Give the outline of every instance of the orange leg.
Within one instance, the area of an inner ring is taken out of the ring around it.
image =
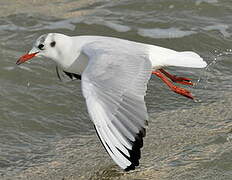
[[[195,99],[194,98],[191,93],[192,92],[190,92],[187,90],[180,87],[174,85],[169,81],[165,75],[167,74],[163,74],[161,70],[155,70],[157,71],[153,71],[152,74],[154,74],[163,80],[164,83],[167,84],[167,85],[170,89],[176,93],[184,96],[191,99]]]
[[[159,69],[162,74],[163,74],[171,80],[176,83],[178,83],[186,85],[193,85],[193,82],[192,84],[191,79],[183,77],[179,77],[175,75],[172,75],[166,71],[162,69]]]

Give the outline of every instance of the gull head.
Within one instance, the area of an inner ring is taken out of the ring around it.
[[[40,36],[35,42],[31,50],[27,53],[20,57],[16,63],[18,65],[23,63],[35,57],[45,57],[53,60],[62,65],[62,61],[64,60],[66,55],[68,52],[71,45],[71,41],[70,37],[63,34],[55,33],[48,33],[50,34],[45,34]]]

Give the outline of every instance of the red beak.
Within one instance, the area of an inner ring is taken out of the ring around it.
[[[33,58],[38,52],[37,52],[30,54],[26,54],[20,57],[16,63],[18,65],[19,65]]]

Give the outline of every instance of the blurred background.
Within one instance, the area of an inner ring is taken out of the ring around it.
[[[232,65],[232,14],[232,2],[227,0],[75,0],[9,0],[0,0],[0,144],[0,179],[126,179],[218,179],[231,179],[232,173],[232,147],[231,143],[232,133],[232,95],[231,91],[232,85],[231,71]],[[195,102],[186,98],[173,93],[156,77],[152,77],[149,84],[146,100],[149,113],[149,125],[144,143],[140,167],[135,171],[126,174],[118,168],[107,154],[96,136],[92,123],[89,118],[84,100],[81,93],[80,81],[66,82],[59,82],[55,72],[55,64],[47,59],[35,59],[20,66],[15,65],[16,60],[23,54],[31,48],[32,44],[38,36],[51,32],[58,32],[69,35],[100,35],[117,37],[161,46],[180,51],[192,50],[201,55],[209,65],[206,69],[171,68],[167,69],[174,74],[191,78],[196,83],[194,87],[188,88],[196,97]]]

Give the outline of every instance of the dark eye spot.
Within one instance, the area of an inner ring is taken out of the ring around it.
[[[43,44],[39,44],[38,48],[41,50],[43,50],[44,46]]]
[[[56,45],[56,42],[54,41],[50,43],[50,46],[53,47]]]

